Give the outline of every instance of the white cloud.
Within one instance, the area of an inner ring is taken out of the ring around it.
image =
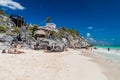
[[[18,10],[22,10],[26,8],[24,7],[19,3],[12,0],[0,0],[0,6],[9,8],[13,10],[20,9]]]
[[[89,39],[90,42],[95,44],[96,43],[98,42],[93,38],[92,37],[90,38]]]
[[[87,33],[87,34],[88,39],[91,35],[90,33]]]
[[[111,45],[111,43],[104,41],[97,41],[93,38],[91,33],[88,33],[86,34],[87,38],[86,38],[88,42],[94,45]],[[110,40],[115,40],[115,38],[113,38]],[[105,38],[104,40],[106,40]]]
[[[88,27],[88,29],[92,30],[94,28],[92,27]]]
[[[93,43],[91,44],[96,44],[98,42],[92,37],[91,33],[88,33],[86,34],[88,42]]]

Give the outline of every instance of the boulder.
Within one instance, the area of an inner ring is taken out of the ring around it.
[[[69,45],[69,43],[67,39],[66,38],[62,38],[63,44],[64,42],[65,47],[68,47]]]
[[[39,50],[40,49],[47,49],[49,53],[50,52],[60,52],[64,51],[64,43],[63,45],[62,41],[57,41],[43,38],[38,38],[40,39],[36,40],[35,47],[35,49]]]
[[[0,42],[6,42],[11,43],[13,41],[13,37],[9,35],[4,34],[0,34]]]
[[[8,42],[0,42],[0,50],[6,49],[11,47],[10,43]]]
[[[56,43],[52,45],[54,45],[53,50],[55,52],[60,52],[64,51],[65,46],[64,45],[63,43],[59,42]]]

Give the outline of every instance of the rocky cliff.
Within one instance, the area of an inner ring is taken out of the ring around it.
[[[26,27],[20,27],[20,29],[18,29],[20,33],[9,35],[11,34],[7,34],[8,32],[10,33],[13,28],[14,28],[15,24],[10,18],[1,14],[0,15],[0,26],[7,26],[9,29],[5,32],[7,33],[0,33],[0,49],[3,49],[11,47],[12,44],[14,44],[22,46],[25,48],[34,49],[47,49],[52,52],[53,51],[64,51],[65,48],[83,48],[91,46],[91,44],[90,44],[83,38],[73,30],[69,30],[61,28],[57,30],[59,31],[57,32],[51,32],[51,33],[55,34],[50,37],[52,38],[48,38],[47,36],[49,35],[45,35],[46,37],[44,38],[40,38],[39,36],[39,39],[35,40],[33,35],[32,37],[31,34],[32,33],[35,31],[32,31],[28,28],[30,28],[29,26],[25,28]]]
[[[7,16],[0,14],[0,26],[7,26],[9,28],[8,31],[9,33],[14,25],[15,27],[15,23]]]

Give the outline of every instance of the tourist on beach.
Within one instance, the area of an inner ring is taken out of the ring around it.
[[[108,51],[110,51],[110,48],[108,48]]]
[[[6,50],[4,49],[3,48],[2,53],[6,53]]]
[[[17,49],[8,49],[8,53],[11,54],[17,54],[26,53],[24,51],[20,51]]]

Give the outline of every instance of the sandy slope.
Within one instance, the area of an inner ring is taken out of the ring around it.
[[[95,63],[89,60],[92,60],[92,58],[90,58],[80,55],[82,53],[79,51],[68,49],[70,50],[62,53],[45,53],[42,51],[40,51],[26,50],[26,54],[14,55],[16,54],[0,54],[0,80],[107,80],[105,76],[104,76],[101,68]]]

